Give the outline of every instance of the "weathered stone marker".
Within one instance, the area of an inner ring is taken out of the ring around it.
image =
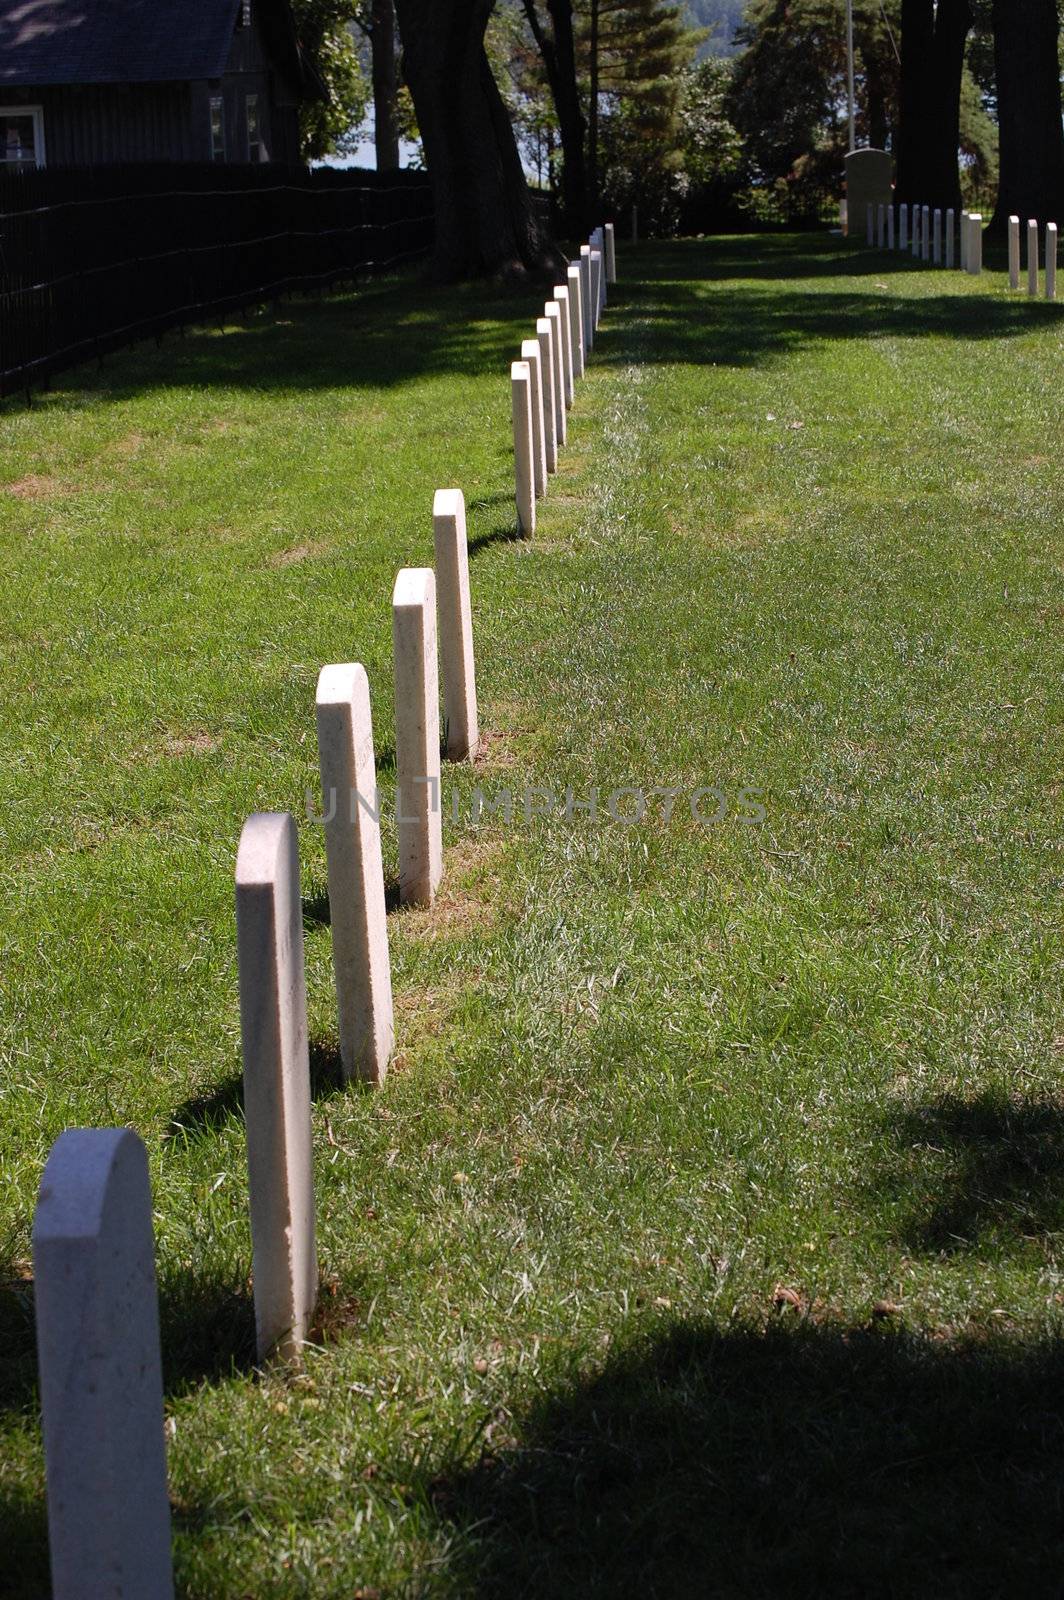
[[[1008,246],[1009,280],[1010,289],[1018,290],[1020,286],[1021,258],[1020,229],[1020,220],[1018,216],[1014,215],[1008,218]]]
[[[316,1306],[317,1280],[303,928],[296,827],[291,814],[258,814],[249,817],[241,834],[236,867],[236,912],[245,1116],[248,1158],[257,1352],[259,1361],[298,1361]]]
[[[550,475],[557,471],[558,461],[557,420],[557,385],[551,323],[544,317],[536,321],[536,332],[540,353],[540,366],[543,389],[544,435],[547,471]]]
[[[1047,224],[1045,268],[1045,296],[1047,300],[1055,301],[1058,259],[1058,228],[1056,223]]]
[[[519,361],[511,364],[511,380],[515,465],[515,485],[516,505],[519,530],[524,537],[532,537],[536,527],[535,493],[535,477],[533,459],[532,380],[527,362]]]
[[[966,210],[961,212],[960,223],[960,238],[959,261],[960,270],[968,272],[968,257],[970,237],[970,213]]]
[[[531,379],[531,404],[533,451],[533,469],[535,493],[537,498],[543,498],[547,491],[548,478],[546,460],[545,437],[544,391],[538,339],[526,339],[521,344],[520,359],[528,365]]]
[[[556,413],[555,418],[556,439],[559,449],[567,443],[567,400],[566,395],[567,375],[566,358],[567,330],[563,333],[562,308],[555,299],[545,304],[545,317],[549,325],[554,356]],[[565,314],[567,323],[567,310]]]
[[[969,215],[969,235],[968,268],[971,275],[980,276],[982,271],[983,240],[982,233],[982,214],[975,213]]]
[[[595,247],[591,254],[591,270],[593,303],[595,310],[595,322],[596,328],[601,322],[604,303],[603,297],[604,279],[601,251]]]
[[[158,1313],[149,1176],[145,1149],[137,1135],[126,1129],[70,1129],[54,1143],[42,1176],[33,1228],[36,1317],[53,1600],[101,1600],[105,1597],[172,1600],[173,1586]]]
[[[584,376],[585,366],[585,351],[584,318],[582,290],[582,273],[579,265],[570,265],[567,270],[567,281],[569,292],[569,306],[572,336],[573,369],[574,381]]]
[[[1039,292],[1039,256],[1040,252],[1039,231],[1039,225],[1036,219],[1029,219],[1027,230],[1027,248],[1028,294],[1032,297],[1037,297]]]
[[[895,210],[893,205],[887,207],[887,248],[891,251],[896,250],[896,229]]]
[[[933,215],[933,261],[935,265],[942,265],[942,209],[936,208]]]
[[[573,406],[575,394],[575,371],[574,366],[572,320],[568,285],[553,287],[553,303],[557,306],[559,314],[559,326],[562,348],[562,366],[564,381],[564,394],[566,411]]]
[[[914,205],[912,209],[912,254],[914,258],[919,258],[921,249],[920,238],[922,211],[921,207]]]
[[[365,668],[357,663],[324,666],[319,675],[316,702],[319,760],[324,807],[330,917],[342,1065],[344,1078],[383,1083],[394,1047],[394,1024],[380,828],[369,688]]]
[[[433,506],[434,549],[439,629],[439,651],[442,667],[447,757],[453,761],[472,760],[479,747],[479,736],[469,573],[465,501],[460,489],[436,490]]]
[[[436,587],[432,569],[406,569],[398,573],[393,593],[393,652],[394,658],[397,791],[396,803],[399,841],[400,900],[405,904],[431,908],[443,872],[439,697],[436,616]]]
[[[579,264],[581,279],[581,308],[583,327],[585,353],[590,355],[594,342],[595,321],[594,312],[594,302],[592,289],[591,254],[590,246],[582,245],[580,249]]]
[[[879,249],[883,249],[885,245],[886,231],[886,205],[881,201],[878,206],[877,223],[877,244]]]
[[[608,222],[604,226],[606,270],[607,281],[611,286],[617,282],[616,265],[615,233],[614,224]]]
[[[604,312],[608,301],[605,248],[605,229],[601,226],[596,229],[596,233],[593,243],[593,248],[598,250],[600,258],[600,314]]]
[[[906,251],[908,247],[909,209],[908,205],[901,205],[900,210],[899,247],[900,251]]]
[[[947,268],[952,269],[955,264],[955,214],[953,208],[948,208],[946,214],[945,264]]]
[[[930,259],[930,240],[931,218],[931,208],[926,205],[922,207],[921,220],[921,260],[927,263]]]

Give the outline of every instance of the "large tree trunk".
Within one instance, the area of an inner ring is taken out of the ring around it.
[[[494,0],[395,0],[404,53],[405,78],[412,95],[434,194],[436,229],[434,264],[437,276],[449,280],[481,275],[542,270],[557,264],[558,258],[535,218],[508,113],[492,75],[484,47],[484,34]]]
[[[902,0],[902,57],[897,169],[897,198],[902,204],[917,203],[959,210],[961,202],[958,162],[960,135],[960,96],[966,41],[973,22],[970,0],[938,0],[937,11],[932,0]]]
[[[396,43],[396,24],[394,0],[372,0],[371,15],[371,38],[372,78],[374,101],[376,165],[378,171],[396,171],[400,165],[400,143],[398,117],[398,77]]]
[[[993,19],[1000,141],[1000,185],[994,226],[1003,230],[1010,214],[1047,223],[1064,214],[1064,137],[1061,120],[1057,0],[994,0]]]
[[[536,0],[523,0],[525,12],[543,60],[557,116],[562,150],[562,199],[565,233],[573,239],[582,238],[587,230],[588,221],[586,149],[587,125],[581,104],[577,77],[572,0],[545,0],[551,21],[551,32],[547,31],[537,10]]]

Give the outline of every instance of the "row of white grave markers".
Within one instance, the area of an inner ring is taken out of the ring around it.
[[[576,380],[583,376],[607,300],[607,285],[616,283],[615,227],[610,223],[596,229],[581,248],[579,260],[568,266],[565,283],[554,285],[553,295],[535,326],[536,337],[522,341],[519,359],[511,364],[511,388],[517,520],[521,536],[532,537],[536,526],[536,501],[546,495],[550,476],[557,470],[559,453],[567,441],[566,413],[574,403]]]
[[[915,259],[951,269],[957,264],[958,240],[955,213],[951,207],[945,211],[927,206],[889,205],[882,203],[877,208],[870,203],[867,208],[866,243],[893,251],[910,252]],[[968,213],[961,213],[959,263],[962,269],[978,273],[982,266],[981,218]],[[978,244],[974,245],[973,222],[978,233]]]
[[[1027,292],[1030,297],[1038,297],[1040,285],[1040,229],[1037,219],[1029,219],[1027,226]],[[1045,299],[1056,300],[1056,290],[1058,259],[1058,227],[1054,222],[1046,226],[1045,249]],[[1008,220],[1008,256],[1010,289],[1020,289],[1021,264],[1020,218],[1011,215]]]
[[[42,1177],[32,1233],[53,1600],[92,1600],[107,1593],[172,1600],[173,1582],[157,1290],[147,1154],[139,1137],[128,1129],[72,1129],[55,1141]],[[313,1324],[318,1285],[302,903],[297,834],[291,813],[256,813],[242,829],[236,864],[237,941],[257,1354],[260,1361],[296,1361]],[[400,898],[430,906],[442,873],[437,627],[443,669],[447,755],[452,760],[473,759],[479,743],[464,497],[459,490],[438,490],[433,505],[435,569],[403,569],[393,591]],[[362,664],[324,666],[317,681],[316,708],[342,1067],[345,1079],[383,1080],[394,1045],[393,1009],[369,684]],[[573,319],[572,305],[593,307],[595,325],[605,301],[605,282],[616,282],[613,227],[593,235],[580,285],[583,301],[558,292],[537,324],[537,351],[551,377],[552,428],[544,419],[545,460],[564,442],[577,358],[583,371],[584,324]]]

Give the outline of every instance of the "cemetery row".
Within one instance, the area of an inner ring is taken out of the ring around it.
[[[970,275],[980,276],[983,266],[983,219],[980,213],[961,212],[958,238],[954,211],[915,205],[867,205],[866,240],[868,246],[910,252],[915,259],[952,269],[956,264]],[[1039,297],[1041,265],[1044,259],[1044,292],[1046,300],[1056,300],[1058,256],[1058,224],[1047,223],[1043,253],[1039,222],[1030,218],[1026,230],[1026,271],[1028,296]],[[1019,290],[1021,283],[1021,224],[1018,216],[1008,218],[1009,288]]]
[[[142,1140],[129,1129],[70,1129],[55,1142],[42,1175],[33,1233],[37,1336],[54,1600],[94,1600],[107,1593],[162,1600],[173,1594],[159,1327],[148,1163]],[[243,826],[236,861],[236,924],[257,1354],[260,1362],[297,1363],[312,1326],[318,1291],[302,906],[296,825],[290,813],[259,813]],[[446,756],[457,762],[475,757],[479,739],[465,508],[461,490],[437,490],[433,508],[435,568],[400,570],[392,599],[400,901],[431,908],[443,872],[439,668],[442,664]],[[317,684],[316,711],[340,1048],[344,1078],[383,1082],[394,1046],[393,1003],[368,675],[361,663],[322,667]],[[616,273],[613,225],[596,230],[551,296],[511,371],[516,503],[520,532],[532,536],[537,507],[567,439],[567,419]]]

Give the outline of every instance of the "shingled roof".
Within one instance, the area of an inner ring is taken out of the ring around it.
[[[220,77],[225,70],[241,0],[0,0],[0,86],[173,82]],[[293,79],[315,93],[316,77],[308,71],[301,57],[287,0],[256,0],[263,6],[273,47],[282,51],[278,65],[287,67]]]

